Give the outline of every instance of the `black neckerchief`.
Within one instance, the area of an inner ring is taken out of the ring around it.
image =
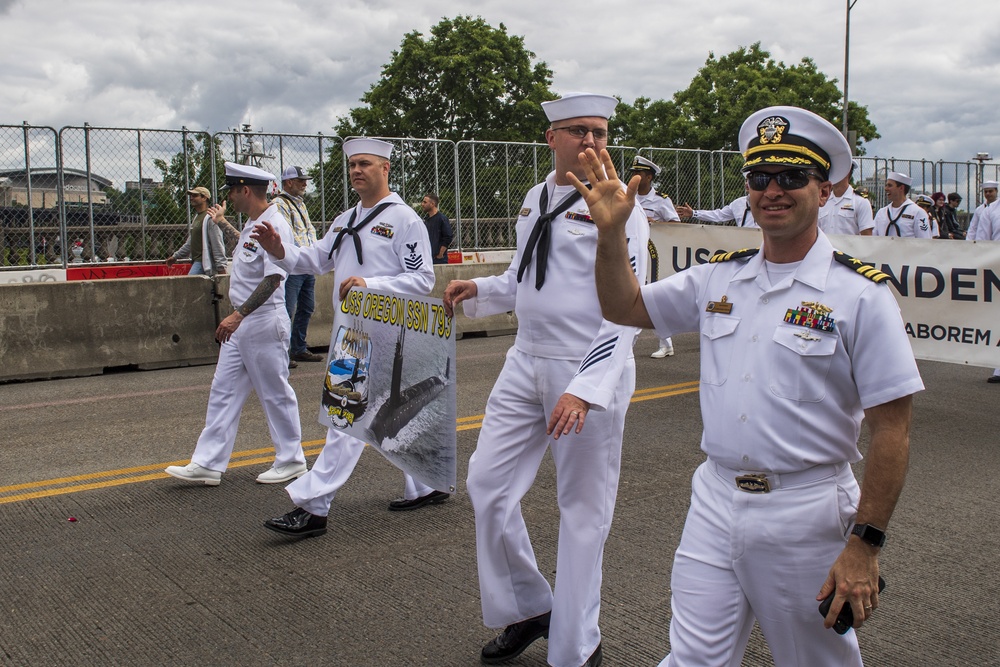
[[[744,211],[740,225],[740,227],[744,227],[745,225],[746,220],[747,216],[748,215],[750,210],[748,202],[747,201],[746,207]]]
[[[885,209],[889,223],[887,224],[885,236],[889,236],[889,231],[890,227],[894,227],[896,232],[897,237],[901,237],[900,229],[898,225],[898,221],[901,217],[903,213],[910,204],[906,202],[902,207],[896,217],[892,218],[890,214],[891,205]]]
[[[333,245],[328,255],[328,260],[332,258],[333,253],[338,249],[345,235],[353,237],[357,257],[359,265],[363,265],[362,246],[358,232],[379,215],[383,210],[397,202],[384,202],[376,206],[355,228],[354,223],[357,217],[358,207],[353,210],[347,225],[341,229],[334,241]]]
[[[539,198],[539,210],[540,214],[528,238],[517,273],[517,280],[520,284],[524,273],[530,264],[533,252],[537,246],[535,287],[540,290],[544,283],[551,240],[551,221],[556,217],[561,215],[583,197],[577,190],[563,198],[551,213],[546,212],[548,204],[548,187],[545,183]],[[592,187],[587,183],[588,189]]]

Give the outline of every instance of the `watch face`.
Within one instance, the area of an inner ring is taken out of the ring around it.
[[[885,532],[878,529],[868,524],[856,524],[852,532],[860,537],[864,541],[874,546],[880,547],[884,546],[886,539]]]

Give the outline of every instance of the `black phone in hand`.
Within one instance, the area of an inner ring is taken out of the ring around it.
[[[832,629],[834,629],[838,634],[845,634],[853,625],[854,617],[852,608],[849,601],[844,603]],[[835,591],[823,600],[819,606],[819,613],[825,618],[829,611],[835,595]],[[880,575],[878,578],[878,590],[880,594],[885,589],[885,581]]]

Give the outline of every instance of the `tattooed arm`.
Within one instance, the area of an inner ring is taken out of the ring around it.
[[[244,319],[268,300],[277,288],[281,285],[282,277],[276,274],[270,274],[265,277],[247,300],[221,322],[216,332],[216,340],[223,343],[229,340]]]
[[[225,214],[228,204],[224,201],[208,208],[207,212],[214,222],[222,230],[225,242],[228,247],[235,246],[236,242],[240,236],[240,232],[226,219]]]

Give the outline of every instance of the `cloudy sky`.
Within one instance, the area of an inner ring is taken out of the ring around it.
[[[69,125],[226,130],[246,121],[267,132],[331,133],[335,120],[357,104],[409,30],[427,31],[443,17],[462,13],[481,16],[495,26],[502,22],[553,70],[555,92],[583,89],[620,95],[630,103],[639,95],[662,100],[687,87],[711,50],[718,56],[756,41],[788,65],[810,56],[829,77],[843,80],[845,0],[806,0],[787,2],[656,0],[628,3],[579,0],[573,4],[532,0],[483,0],[460,4],[445,0],[271,0],[216,0],[124,3],[120,0],[0,0],[4,47],[0,52],[0,124]],[[994,11],[982,0],[858,0],[851,14],[850,98],[866,105],[883,138],[868,145],[869,156],[966,160],[983,150],[1000,159],[1000,49]]]

